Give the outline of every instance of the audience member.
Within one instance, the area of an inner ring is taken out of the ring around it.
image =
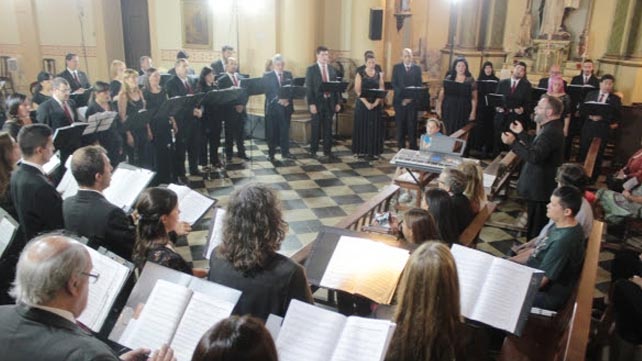
[[[207,273],[201,269],[194,269],[177,253],[168,233],[173,232],[180,236],[185,235],[191,230],[189,224],[179,221],[179,212],[177,195],[171,189],[155,187],[157,188],[149,188],[142,192],[137,201],[136,209],[138,218],[137,225],[137,235],[132,258],[138,269],[142,270],[146,262],[148,261],[195,276],[204,277]]]
[[[439,239],[439,233],[433,217],[427,210],[419,208],[415,208],[405,211],[403,221],[399,223],[398,227],[400,234],[407,242],[419,245],[426,241]]]
[[[37,110],[38,106],[48,100],[52,97],[52,82],[53,78],[54,78],[52,74],[41,70],[37,77],[37,83],[32,92],[32,109]]]
[[[616,172],[615,175],[607,175],[606,182],[610,190],[618,192],[624,191],[623,184],[629,181],[640,184],[642,184],[642,149],[640,149],[632,155],[628,160],[625,166]],[[634,180],[631,178],[637,178]]]
[[[421,136],[420,149],[423,150],[430,150],[431,141],[433,137],[437,136],[441,136],[444,128],[443,123],[439,119],[435,118],[429,118],[426,123],[426,133]]]
[[[455,210],[451,196],[445,190],[438,188],[431,188],[426,191],[425,198],[427,209],[430,212],[434,219],[439,233],[439,239],[448,244],[458,243],[459,235],[458,224],[457,220],[458,216],[455,212]]]
[[[138,72],[140,76],[141,76],[145,75],[147,70],[153,67],[153,65],[152,58],[146,55],[139,57],[139,68]]]
[[[303,267],[277,252],[287,232],[287,223],[283,220],[279,202],[276,193],[269,187],[259,184],[249,184],[236,191],[231,197],[225,214],[222,244],[213,250],[210,259],[209,280],[242,291],[242,295],[233,312],[237,315],[251,315],[265,320],[270,313],[280,316],[284,316],[290,301],[294,299],[312,303],[312,297]]]
[[[22,127],[33,123],[30,114],[31,109],[30,106],[30,102],[26,95],[19,93],[15,93],[8,96],[6,101],[8,118],[2,126],[2,131],[8,132],[15,140],[19,131]]]
[[[89,239],[88,245],[96,249],[102,246],[127,260],[131,260],[133,247],[136,240],[136,233],[131,218],[127,216],[123,210],[109,202],[102,193],[110,184],[113,169],[105,150],[99,146],[86,146],[75,151],[72,157],[71,166],[71,171],[78,184],[79,189],[77,194],[63,200],[63,215],[66,229]]]
[[[278,357],[275,345],[270,334],[263,324],[261,320],[248,316],[232,316],[219,322],[207,331],[200,340],[196,348],[192,357],[192,361],[277,361]]]
[[[467,177],[463,172],[455,168],[445,168],[439,176],[438,181],[440,188],[448,192],[451,197],[454,211],[457,216],[456,222],[457,228],[457,233],[461,234],[466,227],[471,223],[474,216],[473,209],[470,200],[464,195],[467,185]]]
[[[547,207],[547,215],[555,224],[550,229],[546,238],[542,240],[534,250],[526,263],[527,266],[542,270],[544,275],[532,306],[556,311],[563,307],[573,290],[581,272],[584,256],[584,231],[575,218],[581,207],[582,201],[582,195],[577,188],[570,186],[563,186],[554,190]]]
[[[460,294],[456,264],[447,246],[437,242],[428,242],[423,244],[412,253],[405,267],[397,293],[398,304],[393,318],[397,325],[391,340],[385,361],[419,361],[454,360],[458,352],[458,342],[461,336],[459,331],[462,326],[460,308]]]
[[[0,306],[0,348],[3,352],[3,360],[8,361],[85,360],[114,360],[137,361],[151,352],[147,349],[137,349],[118,356],[106,345],[81,328],[76,321],[87,305],[89,294],[89,283],[97,280],[100,275],[94,272],[90,254],[81,243],[64,236],[47,234],[32,240],[24,249],[17,264],[16,276],[12,292],[17,301],[15,305]],[[165,361],[175,360],[172,350],[164,346],[151,355],[150,360]]]
[[[466,186],[463,194],[469,199],[473,213],[476,214],[484,207],[487,202],[487,199],[483,183],[483,169],[476,163],[469,161],[462,162],[458,168],[466,177]]]
[[[64,228],[62,209],[62,198],[46,176],[43,167],[53,155],[54,150],[52,138],[52,130],[45,124],[33,124],[22,128],[18,135],[18,141],[23,157],[23,161],[16,171],[12,174],[10,183],[11,195],[25,240],[29,240],[41,232]]]
[[[638,252],[626,251],[622,251],[617,253],[611,267],[612,289],[612,300],[614,313],[615,327],[615,333],[617,344],[611,344],[610,360],[622,361],[634,359],[635,348],[639,349],[642,343],[642,256]]]

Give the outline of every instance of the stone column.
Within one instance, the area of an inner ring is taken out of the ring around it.
[[[15,12],[17,27],[22,55],[20,62],[20,71],[18,74],[19,79],[13,79],[17,91],[27,94],[29,94],[28,86],[32,82],[36,80],[37,74],[42,70],[42,58],[40,46],[39,28],[35,11],[34,6],[32,1],[20,1],[14,0]]]

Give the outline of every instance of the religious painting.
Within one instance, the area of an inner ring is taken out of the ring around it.
[[[206,48],[211,49],[213,45],[213,35],[212,31],[213,25],[213,18],[211,9],[210,9],[208,0],[181,0],[182,20],[182,36],[183,48]]]

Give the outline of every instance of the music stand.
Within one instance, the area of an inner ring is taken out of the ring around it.
[[[306,87],[302,86],[290,85],[286,85],[279,88],[278,97],[280,99],[304,99],[306,96]]]
[[[373,102],[377,99],[384,99],[386,96],[388,92],[387,90],[375,89],[364,89],[361,93],[360,98],[364,98],[368,100],[369,102]]]
[[[240,88],[245,89],[248,96],[252,96],[264,94],[265,92],[263,78],[241,78],[240,81]]]
[[[567,88],[567,92],[568,92],[572,100],[577,104],[581,104],[584,100],[589,92],[593,90],[598,89],[590,84],[569,84]]]
[[[497,93],[490,93],[485,95],[485,104],[487,107],[491,107],[496,108],[496,107],[505,108],[505,95]]]
[[[229,76],[227,76],[227,73],[222,73],[217,77],[216,81],[216,85],[217,85],[219,89],[225,89],[230,88],[234,86],[233,82]]]
[[[144,128],[147,124],[151,122],[152,116],[152,112],[144,109],[137,111],[137,113],[131,114],[127,117],[124,124],[126,129],[130,131],[138,130]]]
[[[533,87],[531,93],[531,101],[536,105],[539,101],[543,95],[545,95],[548,91],[548,89],[544,88]]]
[[[87,89],[86,88],[84,92],[76,94],[70,94],[70,99],[74,101],[76,107],[82,107],[87,105],[89,99],[92,92],[94,88],[92,87],[91,87]]]
[[[88,118],[87,123],[87,127],[83,130],[82,136],[89,138],[93,140],[92,136],[101,133],[110,129],[114,120],[118,114],[117,112],[108,111],[108,112],[95,113]]]
[[[326,92],[331,93],[335,95],[340,98],[340,94],[346,91],[348,84],[344,82],[338,81],[331,81],[327,82],[322,82],[320,87],[320,91],[325,93]],[[339,119],[337,113],[332,109],[334,115],[333,116],[335,119],[335,134],[338,134],[338,127]],[[333,142],[334,145],[334,139]]]
[[[581,107],[581,111],[582,115],[587,116],[601,116],[605,120],[610,122],[613,117],[614,111],[614,107],[610,104],[606,103],[602,103],[594,101],[590,101],[582,103]]]
[[[72,148],[79,143],[78,141],[81,137],[84,130],[89,124],[77,122],[68,126],[62,127],[57,128],[54,133],[53,138],[54,147],[57,149],[66,149]]]
[[[297,86],[304,86],[305,84],[305,78],[303,77],[297,77],[299,78],[294,78],[292,81],[292,85]]]
[[[410,86],[403,89],[401,93],[401,99],[412,99],[417,105],[417,110],[429,110],[430,103],[429,100],[430,95],[429,94],[429,87],[425,86]],[[423,107],[422,104],[426,104]]]

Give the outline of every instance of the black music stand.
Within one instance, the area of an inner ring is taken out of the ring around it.
[[[83,130],[82,136],[91,139],[96,139],[93,136],[103,132],[109,130],[118,114],[117,112],[102,112],[100,113],[96,113],[90,116],[87,120],[87,127]]]
[[[129,115],[126,119],[124,124],[126,129],[130,131],[133,131],[141,129],[151,122],[152,117],[153,113],[149,111],[144,109],[133,114]]]
[[[70,94],[69,98],[74,101],[76,107],[82,107],[87,105],[92,92],[94,88],[92,87],[91,87],[87,89],[86,88],[84,92],[75,94],[74,93]]]
[[[577,84],[568,84],[567,91],[574,102],[579,105],[583,102],[589,92],[598,89],[590,84],[583,84],[585,85]]]
[[[278,97],[280,99],[304,99],[306,96],[306,87],[302,86],[290,85],[286,85],[279,88]]]
[[[487,107],[491,107],[496,108],[496,107],[505,108],[505,95],[497,93],[490,93],[485,95],[485,104]]]
[[[62,127],[57,128],[54,133],[53,138],[54,147],[57,149],[69,149],[70,145],[75,146],[78,142],[88,124],[84,123],[77,122],[68,126]]]
[[[478,91],[479,91],[485,94],[492,93],[496,92],[498,81],[496,80],[488,79],[486,80],[477,80]]]
[[[240,81],[240,88],[245,89],[247,94],[247,96],[251,96],[260,95],[265,93],[265,89],[264,85],[263,78],[242,78]]]
[[[305,78],[303,77],[297,77],[292,80],[292,85],[297,86],[305,86]]]
[[[369,102],[373,102],[377,99],[384,99],[386,96],[388,92],[387,90],[375,89],[364,89],[361,93],[360,98],[364,98],[368,100]]]
[[[610,122],[613,117],[614,112],[614,108],[611,104],[598,102],[594,101],[590,101],[582,103],[581,108],[581,114],[586,117],[589,116],[601,116],[605,120]]]
[[[548,89],[544,88],[533,87],[531,91],[531,100],[534,105],[536,105],[539,101],[543,95],[545,95],[548,91]]]
[[[430,95],[428,86],[410,86],[403,89],[401,93],[401,99],[412,99],[417,105],[417,110],[429,111],[430,105]]]

